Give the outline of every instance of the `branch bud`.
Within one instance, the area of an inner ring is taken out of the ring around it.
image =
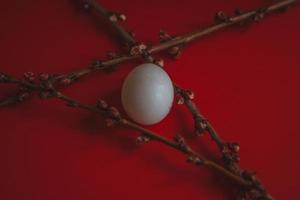
[[[131,48],[130,51],[130,55],[131,55],[133,56],[142,54],[147,48],[148,47],[144,44],[142,43],[137,45],[136,45]]]
[[[97,105],[96,105],[98,109],[105,110],[108,108],[108,104],[103,100],[99,99],[97,102]]]
[[[162,30],[160,30],[159,35],[159,39],[160,43],[164,43],[165,42],[173,39],[173,37],[171,36],[166,32]]]
[[[184,98],[179,94],[177,94],[176,97],[176,103],[179,105],[186,103],[185,102]]]
[[[202,135],[204,133],[208,126],[207,124],[207,120],[202,117],[197,116],[195,119],[195,131],[198,135]]]
[[[138,145],[144,144],[150,141],[150,138],[146,136],[142,135],[138,137],[137,136],[136,143]]]
[[[63,78],[60,82],[60,84],[64,85],[68,85],[72,82],[70,78]]]
[[[262,8],[258,9],[253,17],[253,19],[256,23],[257,22],[261,21],[264,17],[266,13],[266,8]]]
[[[23,73],[25,74],[23,75],[25,80],[30,81],[28,82],[33,82],[35,80],[34,73],[32,72],[25,72],[27,73]]]
[[[6,74],[0,72],[0,83],[7,83],[10,79]]]
[[[48,80],[50,76],[48,75],[50,74],[44,73],[43,73],[39,75],[39,79],[40,81],[44,81]]]
[[[203,162],[201,159],[195,156],[190,156],[187,158],[187,162],[190,163],[198,165],[202,164]]]
[[[155,64],[161,67],[164,67],[164,60],[162,59],[158,59],[154,61]]]
[[[181,48],[178,46],[173,46],[175,47],[171,47],[168,51],[169,55],[171,55],[173,59],[176,59],[180,57],[178,56],[180,56],[182,52],[181,53]]]
[[[190,90],[186,90],[185,92],[189,98],[190,100],[194,99],[194,92]]]
[[[240,147],[238,143],[225,143],[222,150],[222,154],[223,154],[222,156],[225,163],[230,164],[239,162],[240,159],[238,153],[240,149]]]
[[[215,22],[220,23],[228,23],[232,21],[230,17],[226,15],[223,11],[220,11],[216,13],[215,18]]]
[[[184,150],[188,150],[189,148],[186,143],[185,140],[181,135],[177,134],[176,135],[173,139],[178,145],[178,147]]]
[[[127,15],[121,14],[118,15],[118,20],[123,21],[125,21],[127,17],[125,16]]]
[[[119,120],[120,118],[120,114],[118,110],[116,109],[118,108],[113,107],[109,107],[108,111],[110,116],[115,119]]]
[[[114,13],[113,13],[109,16],[109,20],[112,22],[117,22],[118,20],[118,18],[116,14]]]

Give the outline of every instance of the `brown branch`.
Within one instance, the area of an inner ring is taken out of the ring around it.
[[[207,159],[203,156],[191,149],[191,147],[187,145],[182,137],[178,135],[173,139],[175,140],[170,140],[166,138],[135,123],[122,117],[118,111],[113,107],[108,106],[103,100],[99,100],[96,106],[91,105],[78,101],[60,93],[61,92],[56,92],[55,95],[58,98],[64,101],[69,105],[73,107],[79,108],[93,112],[99,113],[103,115],[108,118],[109,124],[107,125],[116,124],[120,124],[126,126],[135,130],[139,132],[141,136],[149,138],[151,140],[159,142],[168,146],[188,156],[188,161],[194,164],[198,165],[202,165],[215,170],[229,178],[236,184],[246,188],[252,187],[251,182],[246,181],[240,177],[234,174],[216,163],[212,161]]]
[[[124,30],[118,23],[118,21],[124,21],[126,18],[127,17],[123,14],[121,14],[114,12],[106,10],[101,4],[99,4],[94,0],[86,0],[84,5],[94,9],[97,13],[105,17],[106,20],[111,23],[111,24],[123,41],[127,41],[124,43],[128,46],[132,46],[136,44],[135,40],[133,38],[130,34],[130,33]]]
[[[175,87],[175,91],[177,95],[179,95],[177,98],[177,103],[180,104],[185,104],[185,105],[191,113],[193,117],[195,124],[193,125],[195,125],[194,129],[197,134],[201,134],[205,131],[207,130],[211,137],[216,143],[220,149],[223,149],[224,145],[224,143],[212,126],[208,121],[201,113],[198,108],[192,100],[194,99],[194,95],[192,91],[186,90],[183,89],[176,85]]]
[[[107,121],[108,125],[119,124],[129,127],[138,131],[142,136],[150,139],[151,140],[157,141],[181,152],[188,156],[188,161],[194,164],[206,166],[217,171],[222,174],[229,178],[234,183],[246,188],[252,187],[251,183],[234,174],[216,163],[195,152],[187,145],[182,137],[178,135],[173,139],[175,140],[170,140],[154,132],[144,128],[141,126],[131,121],[121,117],[120,113],[116,108],[108,106],[104,101],[99,100],[96,106],[95,106],[84,103],[71,98],[57,91],[51,84],[51,77],[47,76],[44,73],[36,84],[33,80],[30,83],[26,80],[18,79],[12,76],[5,76],[10,78],[10,80],[15,80],[12,82],[17,82],[21,87],[30,86],[34,90],[38,91],[42,93],[50,93],[50,95],[46,96],[47,98],[52,97],[57,98],[67,103],[68,106],[84,109],[93,112],[99,113],[107,117]],[[45,87],[46,84],[49,87]]]
[[[149,50],[150,53],[155,53],[176,46],[180,46],[191,42],[195,40],[205,36],[209,34],[225,28],[231,26],[240,24],[244,22],[248,22],[249,20],[256,21],[263,19],[264,16],[273,12],[286,8],[291,5],[295,3],[299,3],[299,1],[295,0],[283,0],[266,7],[259,8],[251,11],[239,14],[235,16],[230,17],[225,15],[225,19],[221,19],[217,17],[217,21],[212,25],[207,27],[207,28],[202,29],[189,33],[186,34],[182,36],[176,37],[169,41],[152,47]],[[256,17],[260,16],[260,18]],[[218,12],[217,15],[218,17]]]
[[[148,53],[153,54],[158,53],[162,51],[169,51],[173,54],[178,55],[180,48],[181,47],[195,40],[228,27],[241,24],[245,22],[262,20],[265,15],[285,9],[294,4],[299,3],[299,1],[295,0],[284,0],[266,7],[260,8],[244,13],[240,13],[235,16],[230,17],[226,15],[225,19],[219,19],[211,25],[205,28],[200,29],[180,36],[175,37],[171,37],[161,43],[147,48]],[[139,54],[134,54],[122,55],[115,58],[99,62],[100,62],[100,65],[86,68],[59,76],[58,80],[67,79],[75,74],[76,74],[76,80],[84,76],[94,72],[98,70],[104,70],[117,65],[121,63],[126,62],[142,57],[144,55],[141,53]],[[136,40],[132,40],[133,37],[131,35],[127,35],[128,32],[122,30],[122,28],[120,32],[120,27],[117,22],[114,22],[113,25],[119,27],[115,29],[117,31],[119,30],[120,37],[124,39],[125,43],[131,42],[130,45],[137,44]],[[94,0],[92,0],[94,6],[96,4]],[[98,9],[99,14],[103,13]]]

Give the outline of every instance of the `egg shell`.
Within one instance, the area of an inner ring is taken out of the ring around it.
[[[121,98],[124,109],[130,118],[139,123],[145,125],[151,125],[159,122],[165,118],[169,112],[172,106],[174,97],[174,90],[172,82],[170,78],[166,72],[160,67],[154,64],[150,63],[145,63],[138,66],[129,73],[124,82],[122,87],[122,91]]]

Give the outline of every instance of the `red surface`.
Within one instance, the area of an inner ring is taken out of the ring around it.
[[[186,199],[192,200],[205,199],[232,199],[232,186],[209,170],[185,164],[183,155],[154,142],[137,148],[134,144],[134,140],[137,135],[134,131],[121,128],[109,129],[104,126],[101,117],[86,112],[68,108],[57,100],[48,100],[42,101],[35,97],[22,104],[1,109],[0,114],[1,129],[0,140],[0,199],[6,200],[101,199],[171,199],[175,200]],[[241,165],[246,168],[255,170],[270,192],[278,199],[296,199],[299,195],[299,186],[300,94],[300,7],[298,6],[283,14],[272,15],[260,23],[241,28],[231,28],[200,40],[185,48],[182,56],[178,61],[166,60],[166,69],[175,82],[186,88],[192,88],[196,95],[196,102],[202,111],[210,120],[224,139],[239,142],[241,146]],[[102,20],[81,11],[71,1],[51,0],[17,1],[2,1],[0,5],[0,62],[1,70],[18,76],[27,71],[57,73],[66,72],[86,66],[93,58],[104,58],[107,50],[117,50],[118,46],[111,31]],[[156,43],[158,30],[163,29],[174,35],[184,33],[209,24],[214,13],[218,10],[232,11],[237,7],[249,9],[270,1],[200,1],[196,0],[186,1],[132,1],[102,0],[105,7],[126,13],[129,20],[123,23],[130,30],[134,30],[139,39],[151,44]],[[94,103],[97,98],[103,98],[120,108],[120,88],[125,75],[142,60],[124,65],[113,74],[98,73],[64,90],[66,94],[87,102]],[[192,136],[192,120],[185,108],[181,106],[174,106],[172,112],[163,122],[151,128],[168,137],[172,137],[176,132],[185,135],[194,148],[211,158],[216,158],[217,152],[216,148],[207,135],[198,139]],[[12,87],[0,85],[1,97],[11,93]]]

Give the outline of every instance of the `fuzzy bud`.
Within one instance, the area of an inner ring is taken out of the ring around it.
[[[117,22],[118,21],[118,17],[114,14],[112,14],[109,16],[109,20],[112,22]]]
[[[208,120],[201,118],[203,117],[198,117],[200,118],[196,118],[195,123],[195,133],[197,133],[199,135],[205,134],[204,133],[208,126],[207,121]]]
[[[64,85],[68,85],[72,82],[70,78],[65,78],[61,80],[60,83],[60,84]]]
[[[5,83],[9,81],[9,77],[6,75],[2,73],[0,73],[0,83]]]
[[[185,102],[184,98],[180,95],[176,95],[176,103],[179,105],[186,103]]]
[[[181,149],[187,150],[189,148],[185,142],[184,138],[180,135],[178,133],[173,139],[178,145]]]
[[[258,9],[253,17],[253,19],[256,23],[257,22],[261,21],[264,17],[266,13],[266,9],[264,8],[260,8],[262,9]]]
[[[23,75],[25,79],[26,80],[30,82],[33,82],[35,78],[34,75],[34,73],[32,72],[25,72],[27,73],[23,73],[25,74]]]
[[[142,43],[137,45],[136,45],[131,48],[130,51],[130,55],[134,55],[132,56],[136,55],[139,55],[143,53],[147,48],[148,47],[144,44]]]
[[[126,19],[126,15],[123,14],[119,14],[118,16],[118,20],[123,21],[127,20]]]
[[[187,158],[187,162],[190,163],[192,163],[198,165],[202,164],[204,162],[202,161],[201,160],[201,159],[195,156],[190,156]]]
[[[174,141],[178,143],[185,143],[184,139],[181,135],[177,134],[176,135],[174,138]]]
[[[226,23],[231,22],[231,18],[226,15],[223,11],[220,11],[216,13],[215,17],[215,21],[218,23]]]
[[[231,147],[233,151],[237,152],[235,153],[239,152],[240,148],[239,144],[237,143],[232,143],[232,147]]]
[[[172,58],[176,59],[179,58],[180,54],[181,56],[181,51],[180,47],[176,46],[172,47],[168,50],[168,52],[172,57]]]
[[[116,119],[119,119],[120,118],[120,114],[118,110],[116,109],[118,108],[112,107],[109,108],[109,113],[111,116],[112,117]]]
[[[150,138],[145,136],[139,136],[138,138],[137,136],[136,143],[138,145],[140,145],[146,143],[150,141]]]
[[[39,75],[39,79],[42,81],[44,81],[48,80],[50,76],[48,75],[50,74],[44,73],[43,73]]]
[[[155,64],[161,67],[164,67],[164,60],[162,59],[158,59],[154,61]]]
[[[171,40],[172,38],[169,34],[162,30],[161,29],[159,33],[159,37],[160,43],[161,43]]]
[[[108,108],[108,104],[103,100],[99,99],[97,102],[97,108],[102,109],[100,110],[104,110]]]
[[[194,92],[190,90],[187,90],[185,91],[190,100],[194,99]]]

